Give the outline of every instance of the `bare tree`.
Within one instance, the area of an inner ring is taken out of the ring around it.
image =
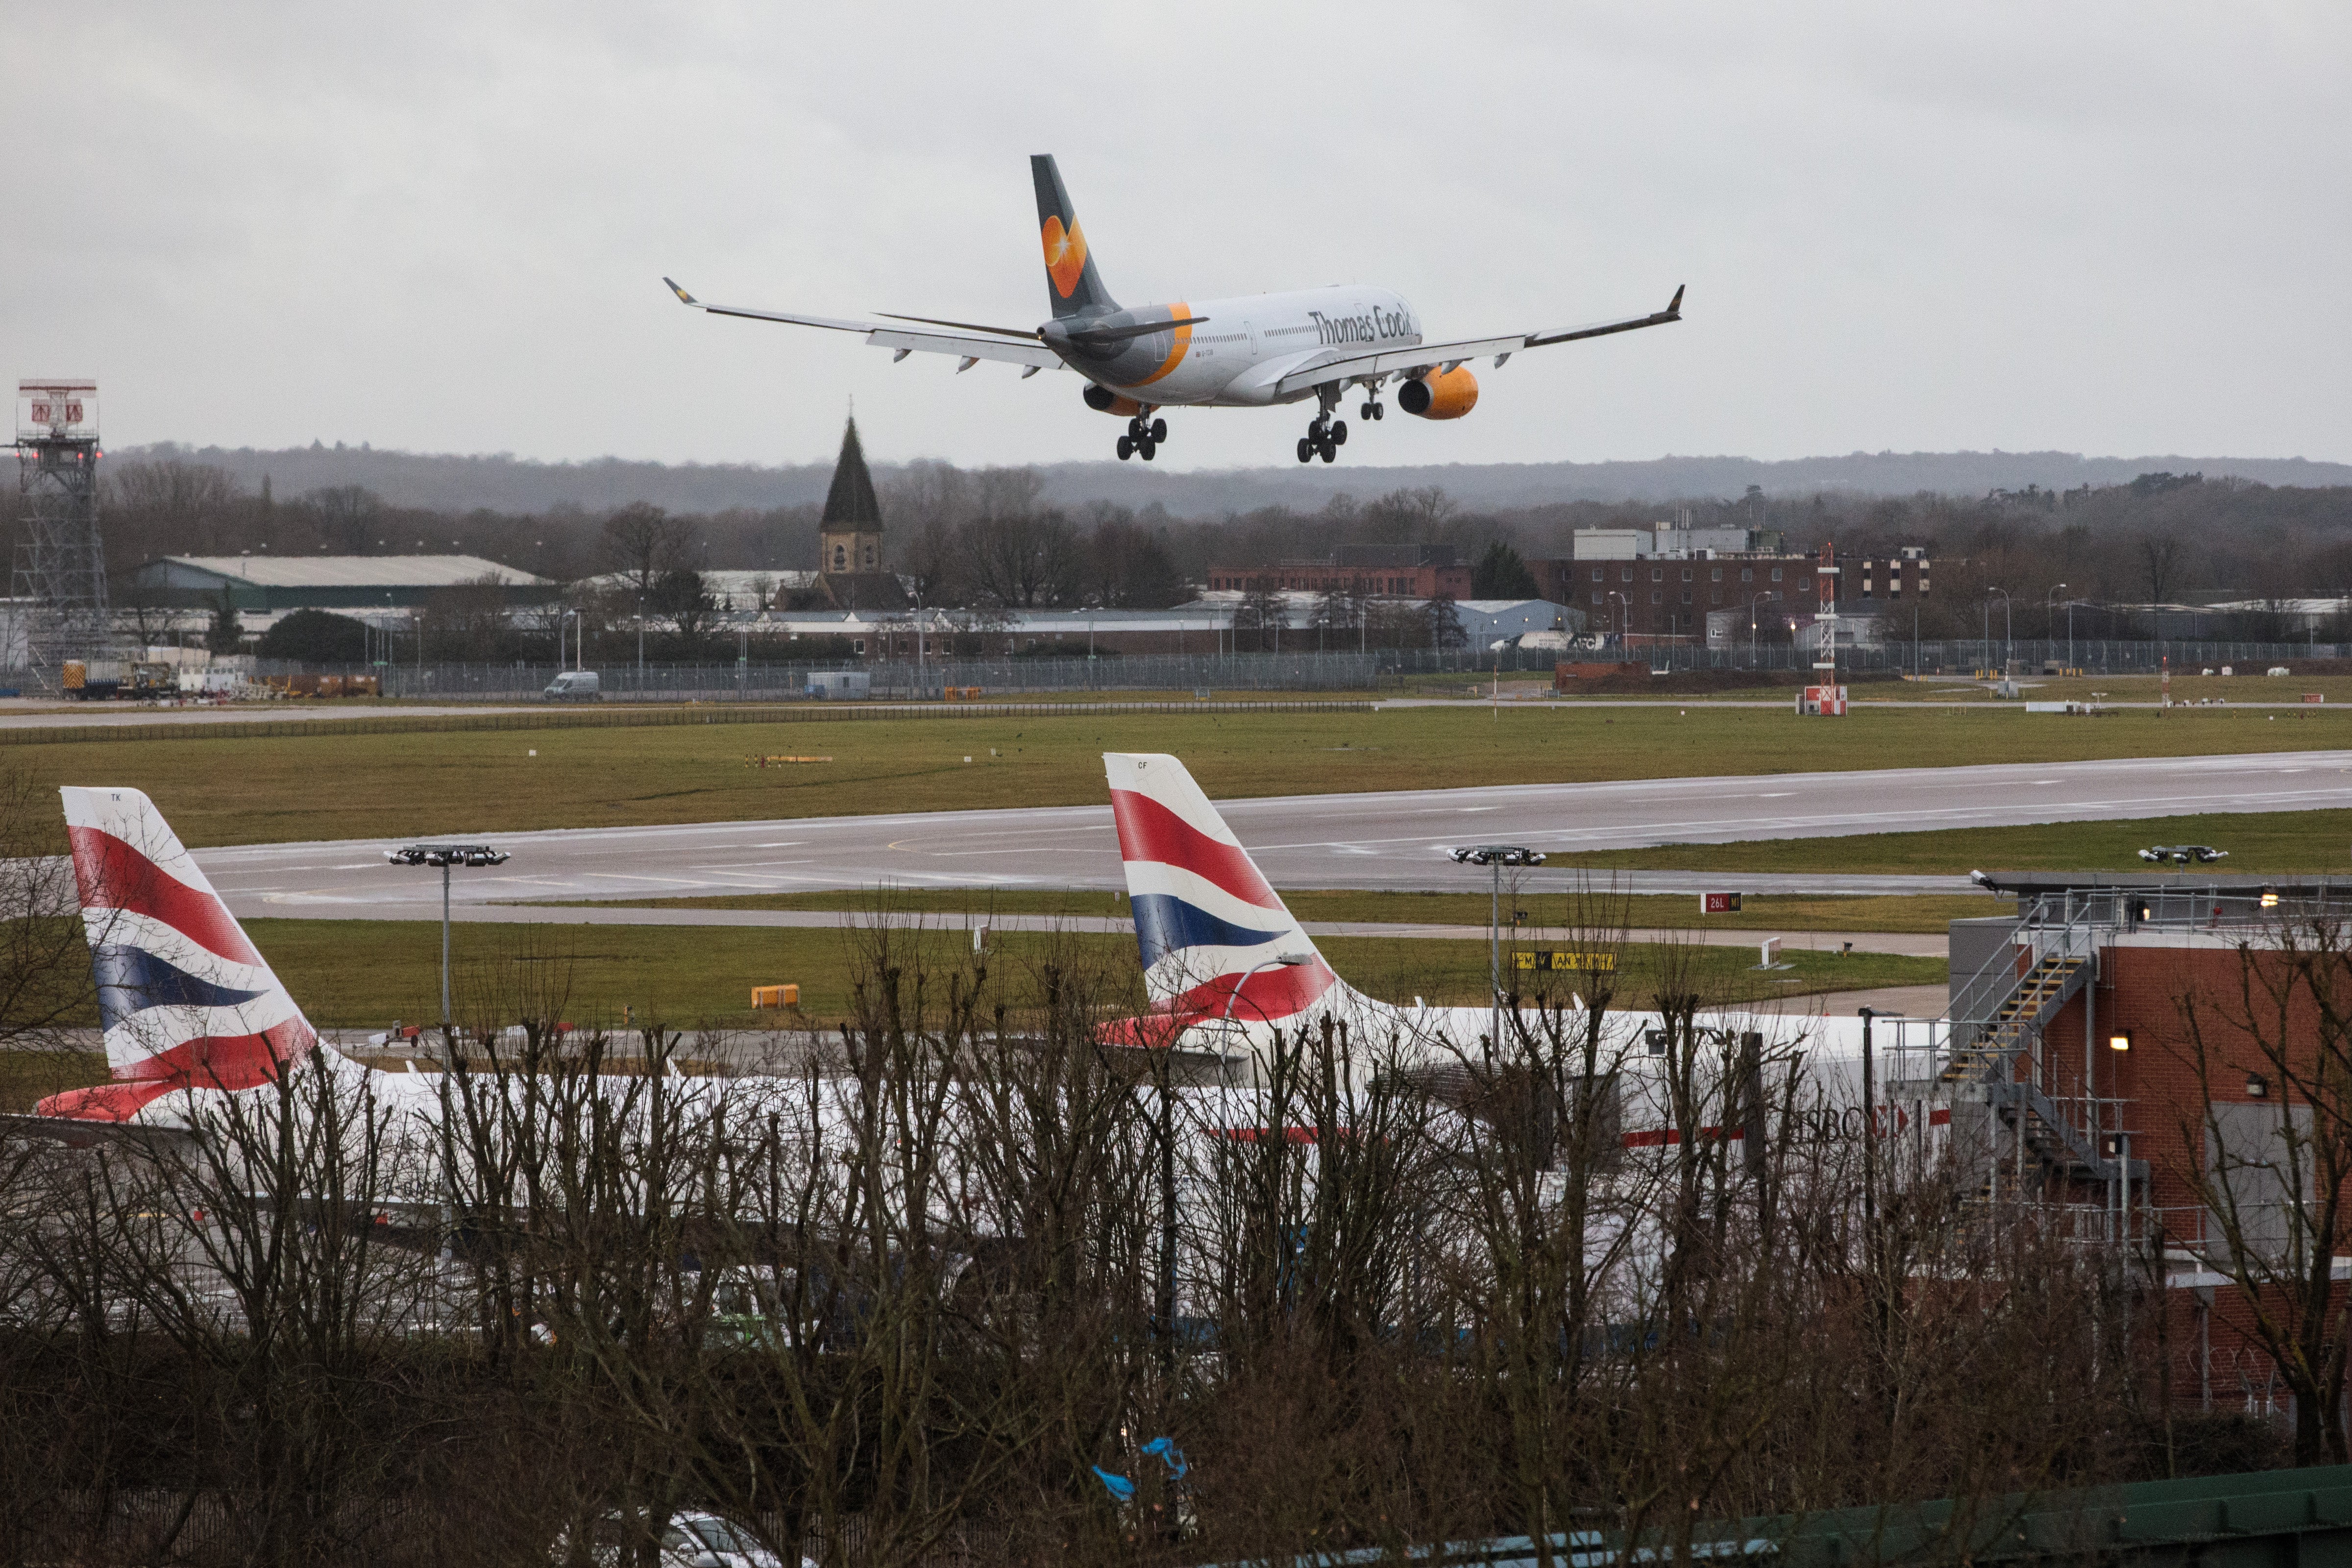
[[[2294,1454],[2296,1464],[2343,1463],[2350,1454],[2342,1405],[2352,1340],[2352,1295],[2336,1277],[2336,1261],[2347,1248],[2347,1182],[2352,1178],[2352,938],[2341,916],[2323,908],[2282,915],[2238,944],[2234,981],[2220,995],[2194,986],[2179,999],[2182,1052],[2201,1090],[2179,1113],[2181,1173],[2201,1212],[2206,1265],[2230,1279],[2243,1317],[2294,1401]]]

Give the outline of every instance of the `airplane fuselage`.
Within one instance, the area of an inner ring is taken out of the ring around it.
[[[1277,393],[1282,378],[1318,359],[1419,345],[1423,341],[1420,321],[1410,303],[1392,291],[1370,287],[1335,286],[1315,289],[1126,308],[1097,316],[1056,319],[1039,329],[1044,341],[1070,368],[1097,384],[1141,403],[1162,405],[1260,406],[1313,396],[1311,385]],[[1108,343],[1087,343],[1076,332],[1191,320],[1197,321]]]

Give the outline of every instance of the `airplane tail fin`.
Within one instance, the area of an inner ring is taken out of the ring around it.
[[[1105,763],[1148,992],[1166,1038],[1195,1024],[1230,1018],[1236,1026],[1282,1026],[1323,1000],[1341,984],[1181,763],[1171,754],[1106,753]]]
[[[1055,319],[1094,314],[1119,309],[1104,287],[1053,156],[1042,154],[1031,157],[1052,312]]]
[[[122,1121],[164,1093],[182,1089],[245,1089],[267,1082],[318,1045],[315,1032],[148,796],[135,789],[62,788],[78,891],[91,953],[112,1084],[68,1092],[42,1101],[38,1114]]]

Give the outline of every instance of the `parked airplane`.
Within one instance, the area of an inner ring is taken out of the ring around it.
[[[66,1132],[116,1128],[184,1131],[228,1096],[271,1093],[281,1072],[312,1058],[343,1085],[402,1119],[419,1167],[409,1184],[429,1194],[434,1131],[449,1112],[440,1075],[378,1072],[339,1054],[319,1036],[146,795],[132,788],[62,789],[80,903],[90,944],[111,1081],[51,1095],[13,1126]],[[1350,1048],[1371,1062],[1444,1068],[1475,1060],[1499,1024],[1513,1027],[1507,1007],[1393,1006],[1358,993],[1334,973],[1180,761],[1171,755],[1110,753],[1104,758],[1151,1011],[1102,1027],[1105,1044],[1264,1062],[1280,1038],[1318,1035],[1325,1016],[1348,1026]],[[1784,1070],[1806,1073],[1816,1106],[1857,1106],[1861,1052],[1857,1019],[1724,1015],[1710,1023],[1727,1044],[1750,1034]],[[1622,1119],[1629,1142],[1665,1138],[1662,1018],[1625,1012],[1612,1016],[1610,1049],[1629,1087]],[[1196,1127],[1255,1125],[1254,1094],[1245,1089],[1182,1091]],[[1925,1079],[1930,1037],[1903,1045],[1881,1033],[1881,1084]],[[680,1079],[678,1091],[740,1100],[758,1092],[757,1080]],[[1948,1113],[1922,1105],[1882,1108],[1888,1120],[1941,1125]]]
[[[1169,432],[1161,409],[1179,406],[1259,407],[1316,398],[1318,410],[1297,446],[1297,461],[1333,461],[1349,429],[1338,414],[1350,385],[1362,389],[1361,419],[1377,422],[1384,416],[1383,389],[1394,380],[1397,404],[1408,414],[1429,419],[1457,419],[1475,406],[1479,387],[1467,362],[1490,356],[1497,368],[1520,351],[1677,321],[1684,291],[1679,286],[1664,310],[1588,325],[1428,342],[1412,306],[1394,291],[1349,284],[1284,293],[1121,307],[1107,289],[1053,157],[1031,158],[1052,317],[1027,330],[894,314],[871,321],[705,303],[666,277],[680,301],[708,312],[862,333],[869,344],[891,349],[898,361],[918,351],[957,355],[960,373],[983,359],[1022,364],[1024,378],[1045,369],[1068,368],[1087,379],[1083,400],[1093,409],[1128,418],[1116,455],[1151,460]]]

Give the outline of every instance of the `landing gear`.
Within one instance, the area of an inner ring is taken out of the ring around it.
[[[1374,401],[1367,401],[1360,407],[1360,417],[1367,421],[1378,421],[1384,417],[1384,406]]]
[[[1336,461],[1338,447],[1345,444],[1348,435],[1346,422],[1328,419],[1329,408],[1325,408],[1308,426],[1307,435],[1298,445],[1298,460],[1303,463],[1318,454],[1326,464]]]
[[[1167,439],[1168,426],[1164,418],[1153,417],[1151,409],[1147,406],[1139,415],[1129,419],[1126,434],[1118,441],[1118,455],[1122,461],[1133,455],[1139,455],[1146,461],[1153,460],[1158,447]]]

